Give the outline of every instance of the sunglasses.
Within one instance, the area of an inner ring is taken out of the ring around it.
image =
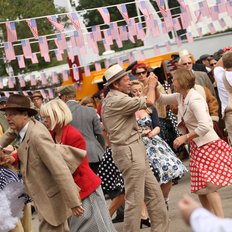
[[[187,65],[191,65],[193,63],[191,62],[185,62],[187,63],[182,63],[182,65],[185,65],[183,66]]]
[[[210,66],[214,66],[218,63],[213,63],[211,64],[210,65]]]
[[[144,74],[142,75],[146,74],[146,71],[142,71],[144,72],[139,72],[135,74],[138,76],[142,74]]]

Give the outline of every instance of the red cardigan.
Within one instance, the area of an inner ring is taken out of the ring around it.
[[[96,190],[99,185],[101,184],[101,180],[92,170],[89,166],[87,155],[85,157],[79,166],[76,170],[73,175],[74,180],[81,190],[80,191],[80,196],[81,200],[82,200],[87,197]],[[69,124],[70,125],[68,125],[64,127],[62,136],[61,141],[62,144],[71,146],[85,150],[86,150],[86,144],[84,138],[80,132],[75,128]],[[55,135],[52,131],[52,137],[55,138]]]

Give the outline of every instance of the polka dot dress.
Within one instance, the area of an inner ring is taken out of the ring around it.
[[[220,139],[204,145],[198,148],[194,141],[190,141],[190,163],[191,185],[191,192],[195,192],[203,188],[205,188],[207,183],[211,183],[218,186],[227,186],[232,184],[232,148],[223,140]]]

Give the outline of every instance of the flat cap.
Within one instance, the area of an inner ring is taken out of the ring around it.
[[[56,91],[58,93],[56,94],[63,95],[71,95],[71,94],[75,95],[76,93],[76,89],[74,85],[72,84],[73,85],[69,85],[58,87]]]
[[[208,54],[204,54],[199,57],[199,58],[202,62],[202,60],[206,60],[208,57],[212,57],[213,56]]]

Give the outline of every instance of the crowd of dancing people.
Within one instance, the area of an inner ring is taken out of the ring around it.
[[[40,223],[38,231],[75,232],[116,232],[114,223],[123,222],[123,232],[137,232],[144,227],[150,227],[152,232],[170,232],[169,205],[171,189],[189,172],[190,178],[191,192],[197,195],[203,209],[189,197],[180,198],[179,206],[183,219],[196,231],[206,231],[204,226],[207,222],[207,218],[213,218],[214,222],[207,225],[208,231],[225,231],[216,228],[230,228],[232,224],[231,220],[222,219],[224,215],[219,189],[232,184],[232,49],[226,48],[218,51],[211,55],[205,53],[197,61],[186,49],[172,56],[165,70],[164,65],[154,69],[142,62],[136,61],[129,65],[125,71],[119,64],[112,64],[104,73],[104,88],[93,96],[86,96],[79,103],[76,99],[76,89],[74,84],[57,88],[55,100],[46,101],[38,90],[29,97],[18,94],[0,98],[0,232],[32,232],[32,212],[37,211]],[[184,165],[189,162],[189,169]]]

